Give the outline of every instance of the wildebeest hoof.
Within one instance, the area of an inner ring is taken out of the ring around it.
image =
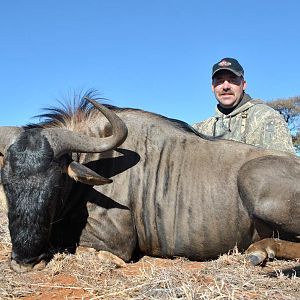
[[[126,263],[122,259],[108,251],[100,250],[101,251],[96,251],[94,248],[82,246],[78,246],[76,250],[76,254],[92,253],[96,253],[96,255],[101,262],[106,263],[111,263],[115,265],[117,267],[125,267],[126,265]]]
[[[95,248],[88,247],[82,246],[78,246],[76,249],[76,254],[90,253],[94,253],[96,252]]]
[[[254,252],[252,253],[247,255],[247,258],[250,263],[254,266],[260,265],[264,265],[266,261],[267,257],[266,253],[260,252]]]
[[[269,259],[274,259],[276,255],[276,242],[275,240],[270,238],[266,238],[266,239],[261,240],[249,246],[250,247],[246,250],[246,254],[248,259],[252,265],[256,266],[257,265],[264,265],[269,257]]]
[[[126,265],[125,261],[120,258],[117,256],[107,251],[98,251],[97,254],[97,256],[102,262],[107,263],[111,263],[115,265],[119,268],[120,267],[125,267]]]
[[[11,260],[10,263],[11,269],[18,273],[24,273],[32,271],[39,271],[45,268],[46,264],[47,263],[43,260],[38,263],[34,265],[30,264],[20,264],[15,261],[16,260]]]

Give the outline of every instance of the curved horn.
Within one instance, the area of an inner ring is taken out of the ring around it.
[[[108,137],[103,137],[103,138],[87,136],[87,135],[60,128],[51,128],[43,129],[42,134],[46,136],[52,147],[54,152],[55,157],[58,157],[65,153],[70,152],[98,153],[110,150],[115,148],[122,144],[125,140],[128,132],[125,123],[112,111],[104,106],[89,98],[84,97],[99,110],[100,110],[110,123],[112,127],[112,135]]]
[[[20,133],[24,131],[24,129],[20,127],[12,126],[1,126],[0,129],[0,153],[5,154],[6,150],[15,140]]]

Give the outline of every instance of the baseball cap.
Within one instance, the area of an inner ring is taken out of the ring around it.
[[[244,78],[244,72],[243,68],[237,60],[233,58],[224,58],[220,60],[220,61],[213,65],[212,72],[212,78],[218,71],[222,70],[226,70],[230,71],[236,75],[240,77],[243,76]]]

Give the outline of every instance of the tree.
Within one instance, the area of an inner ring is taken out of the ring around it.
[[[283,99],[278,99],[268,102],[267,104],[279,112],[284,118],[287,123],[289,128],[290,128],[293,140],[293,143],[298,153],[300,152],[300,96],[294,96],[296,97],[292,97]]]

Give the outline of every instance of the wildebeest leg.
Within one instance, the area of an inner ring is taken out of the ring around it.
[[[300,243],[290,242],[283,240],[270,238],[266,238],[250,245],[246,251],[249,261],[254,265],[262,264],[269,258],[273,259],[274,257],[288,259],[300,258]]]
[[[129,208],[124,206],[105,196],[95,191],[94,192],[94,199],[87,203],[88,216],[86,225],[81,234],[79,245],[96,249],[98,251],[104,251],[109,252],[125,261],[129,261],[132,257],[137,245],[137,238],[132,214]]]
[[[247,251],[251,263],[255,265],[262,263],[268,258],[278,257],[289,259],[300,257],[300,244],[291,242],[296,240],[300,235],[300,167],[291,157],[281,157],[267,156],[247,162],[240,170],[238,177],[238,185],[241,198],[251,217],[258,233],[265,232],[261,238],[266,237],[265,233],[269,231],[269,237],[277,237],[281,239],[290,240],[290,242],[283,241],[276,239],[265,239],[250,246]]]

